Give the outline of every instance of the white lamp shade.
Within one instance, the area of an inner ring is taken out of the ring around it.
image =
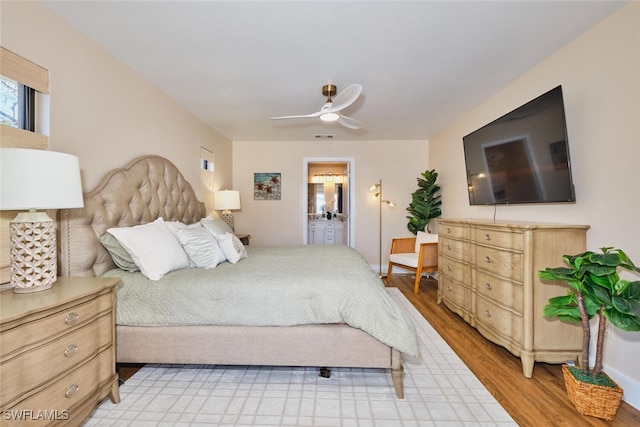
[[[213,208],[215,210],[236,210],[241,208],[240,199],[240,195],[238,191],[232,190],[222,190],[214,193]]]
[[[1,148],[0,153],[0,210],[58,209],[83,207],[83,198],[80,174],[79,161],[76,156],[52,151],[14,148]]]

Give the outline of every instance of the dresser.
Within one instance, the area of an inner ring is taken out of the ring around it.
[[[440,219],[439,224],[439,270],[438,303],[443,303],[491,341],[506,348],[515,355],[521,358],[524,376],[531,378],[535,361],[558,363],[577,359],[581,354],[582,337],[580,325],[575,325],[544,317],[542,313],[549,298],[566,294],[567,286],[561,282],[542,282],[538,277],[538,271],[548,267],[564,266],[562,256],[576,254],[586,250],[586,235],[589,225],[541,224],[517,222],[494,222],[458,219]]]
[[[17,294],[10,290],[0,292],[0,414],[2,425],[38,426],[59,425],[80,425],[102,399],[109,396],[114,403],[119,403],[118,378],[115,369],[115,307],[114,288],[119,282],[119,278],[79,278],[59,277],[51,290],[34,293]]]

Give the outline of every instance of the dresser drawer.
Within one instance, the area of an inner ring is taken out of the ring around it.
[[[39,391],[32,396],[7,409],[4,414],[19,411],[36,414],[47,410],[50,414],[54,414],[61,418],[74,416],[73,407],[82,403],[93,394],[98,399],[105,396],[96,396],[106,383],[114,379],[112,349],[108,348],[58,381]],[[41,420],[26,420],[17,421],[4,421],[2,426],[42,426],[47,424]]]
[[[469,239],[469,228],[465,226],[458,225],[454,225],[446,222],[440,222],[438,230],[439,237],[451,237],[461,239]]]
[[[524,246],[523,233],[506,231],[500,231],[489,228],[481,228],[480,227],[472,229],[472,241],[481,244],[495,246],[500,248],[504,248],[516,251],[522,251]]]
[[[523,317],[497,305],[483,297],[479,296],[476,300],[475,318],[477,323],[490,329],[502,337],[510,343],[515,343],[519,345],[523,345]]]
[[[470,284],[470,269],[469,264],[463,263],[459,261],[447,258],[448,257],[441,256],[438,261],[439,265],[438,265],[440,274],[452,279],[458,282],[466,284]]]
[[[443,237],[439,237],[438,248],[441,254],[450,258],[464,262],[469,262],[469,244],[464,241],[454,240],[449,238]]]
[[[522,253],[505,251],[477,245],[475,247],[475,264],[477,268],[485,270],[499,276],[511,279],[515,281],[521,282],[523,278],[523,257]]]
[[[39,344],[42,340],[49,340],[62,334],[67,333],[93,320],[101,313],[112,309],[112,293],[109,292],[87,302],[52,314],[8,330],[2,331],[0,346],[0,359],[3,359],[15,351],[21,350],[33,345]]]
[[[460,307],[466,308],[471,306],[471,292],[469,288],[452,280],[445,276],[441,276],[439,279],[439,289],[442,297]]]
[[[26,352],[12,359],[7,360],[0,365],[0,378],[2,378],[3,384],[0,400],[4,404],[18,397],[26,390],[34,389],[86,360],[97,353],[100,349],[110,345],[112,341],[112,317],[110,313],[81,327],[38,348],[38,351]]]
[[[523,288],[522,284],[515,283],[505,279],[485,273],[481,271],[477,271],[476,276],[475,288],[477,293],[503,305],[509,307],[519,314],[523,314]]]

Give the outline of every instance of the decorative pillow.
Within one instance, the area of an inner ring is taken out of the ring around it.
[[[216,238],[220,235],[224,235],[225,233],[229,233],[233,234],[233,231],[225,221],[221,219],[204,218],[200,221],[202,225],[208,229]]]
[[[227,260],[228,261],[233,264],[237,263],[242,259],[248,256],[246,249],[237,236],[232,233],[226,233],[215,236],[222,251]]]
[[[437,243],[438,241],[438,235],[436,234],[432,234],[421,231],[418,231],[416,235],[416,240],[414,252],[418,253],[420,249],[420,245],[423,243]]]
[[[219,246],[217,241],[209,231],[205,227],[198,226],[197,228],[193,227],[185,227],[177,229],[177,236],[183,248],[191,260],[195,267],[208,269],[215,268],[219,263],[224,262],[226,258]]]
[[[114,236],[108,233],[103,234],[99,240],[105,248],[110,254],[116,266],[123,270],[130,272],[135,272],[140,270],[127,251],[122,246]]]
[[[201,224],[198,222],[191,224],[188,225],[182,222],[178,221],[165,221],[165,224],[173,234],[177,237],[177,231],[180,229],[184,228],[201,227]]]
[[[133,227],[111,228],[106,231],[114,236],[129,254],[142,273],[151,280],[158,280],[171,271],[187,267],[191,264],[189,259],[176,237],[171,232],[161,217],[153,222]]]

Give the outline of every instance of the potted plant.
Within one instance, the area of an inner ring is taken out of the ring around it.
[[[562,258],[569,267],[547,268],[538,272],[540,278],[544,280],[564,280],[569,287],[568,294],[551,298],[542,313],[547,317],[555,317],[563,321],[582,324],[582,349],[581,364],[580,368],[563,365],[562,369],[569,398],[579,413],[613,421],[624,391],[603,372],[603,359],[604,341],[607,322],[624,331],[640,331],[640,281],[630,281],[619,277],[618,271],[622,269],[638,273],[640,271],[622,250],[610,247],[602,247],[600,253],[589,251],[575,255],[566,255]],[[591,334],[590,319],[597,318],[598,327],[597,332],[595,362],[593,367],[589,368],[589,357]]]
[[[418,189],[412,193],[412,200],[407,210],[411,215],[406,217],[409,219],[407,227],[415,236],[418,231],[425,231],[431,219],[439,217],[441,214],[440,204],[441,206],[440,194],[436,194],[440,191],[440,187],[436,182],[438,174],[433,170],[425,170],[417,180],[418,184]]]

